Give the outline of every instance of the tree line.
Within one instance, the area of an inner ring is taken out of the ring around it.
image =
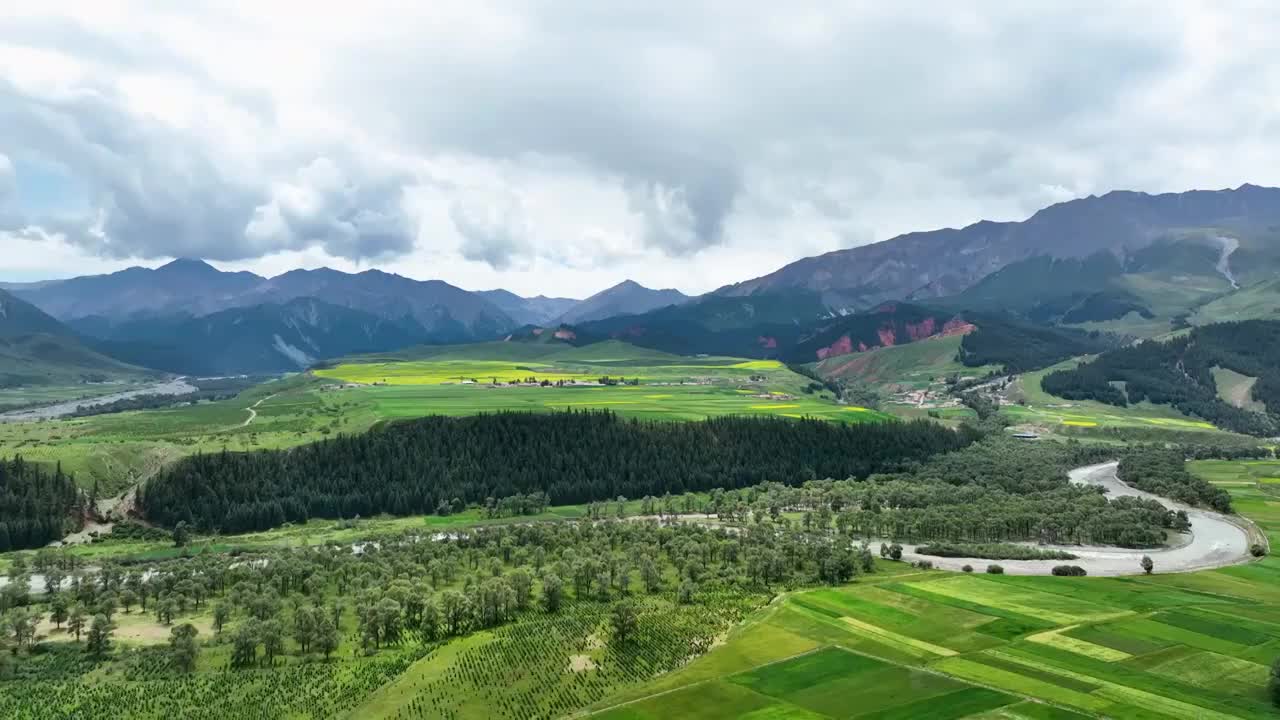
[[[964,336],[958,358],[966,366],[1001,365],[1006,373],[1026,372],[1046,367],[1071,357],[1099,352],[1113,346],[1115,340],[1096,332],[1085,332],[1077,329],[1042,326],[995,314],[966,314],[979,329]]]
[[[1189,472],[1186,468],[1182,451],[1166,449],[1162,447],[1142,447],[1131,450],[1120,461],[1117,476],[1130,486],[1190,505],[1206,507],[1225,513],[1232,512],[1230,493],[1225,490]]]
[[[1104,353],[1094,360],[1071,370],[1062,370],[1047,374],[1041,382],[1046,392],[1071,400],[1093,400],[1122,407],[1144,401],[1171,406],[1186,414],[1202,418],[1224,429],[1251,435],[1268,437],[1280,434],[1280,330],[1280,321],[1249,320],[1241,322],[1221,323],[1195,328],[1188,335],[1163,342],[1150,341]],[[1264,403],[1266,412],[1255,412],[1234,406],[1220,398],[1213,371],[1216,366],[1258,379],[1251,390],[1251,399]]]
[[[845,425],[816,420],[728,417],[685,423],[621,419],[607,411],[577,411],[552,414],[504,413],[466,417],[431,417],[394,424],[359,435],[343,436],[290,450],[198,455],[179,461],[160,473],[138,494],[139,506],[151,521],[171,527],[184,521],[202,531],[239,532],[264,529],[310,518],[347,518],[387,513],[402,515],[436,512],[438,508],[481,503],[486,499],[542,492],[550,504],[573,504],[613,498],[745,487],[770,480],[793,484],[824,477],[866,477],[872,473],[896,470],[934,455],[964,447],[976,437],[969,431],[953,431],[925,421]]]
[[[51,472],[24,460],[20,455],[8,460],[0,459],[0,552],[39,547],[64,536],[68,529],[77,525],[76,513],[84,510],[84,499],[71,477],[63,472],[60,464]]]

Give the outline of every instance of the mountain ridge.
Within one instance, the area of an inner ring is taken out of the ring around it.
[[[1050,205],[1021,221],[998,222],[985,219],[965,226],[907,233],[874,243],[803,258],[765,275],[716,289],[714,295],[739,296],[789,288],[816,291],[833,307],[861,309],[889,300],[909,298],[920,301],[957,294],[1005,266],[1043,253],[1055,258],[1083,258],[1102,250],[1120,254],[1136,251],[1184,227],[1220,227],[1240,231],[1255,231],[1280,222],[1280,189],[1246,184],[1234,189],[1154,194],[1118,190]]]

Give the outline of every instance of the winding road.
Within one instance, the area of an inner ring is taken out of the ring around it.
[[[251,406],[246,408],[245,408],[249,413],[249,417],[242,423],[241,427],[247,427],[257,418],[257,408],[265,401],[275,397],[276,395],[274,394],[260,399]]]
[[[972,558],[942,558],[917,554],[915,546],[904,545],[904,558],[910,560],[931,560],[936,568],[959,571],[966,563],[980,573],[989,564],[1000,564],[1007,574],[1034,575],[1048,574],[1054,566],[1064,564],[1077,565],[1083,568],[1092,576],[1117,576],[1142,574],[1139,562],[1144,555],[1152,557],[1156,573],[1183,572],[1216,568],[1248,561],[1251,541],[1246,520],[1196,508],[1130,487],[1117,478],[1118,462],[1076,468],[1070,472],[1070,481],[1080,484],[1098,485],[1107,489],[1109,497],[1132,496],[1156,500],[1169,509],[1186,511],[1192,527],[1187,543],[1162,549],[1133,550],[1104,546],[1039,546],[1048,549],[1060,549],[1076,555],[1078,559],[1070,561],[1040,560],[992,560]]]

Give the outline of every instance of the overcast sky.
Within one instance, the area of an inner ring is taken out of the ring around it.
[[[632,2],[433,0],[428,2],[258,3],[16,0],[0,5],[0,280],[29,280],[160,264],[175,256],[206,258],[221,268],[273,274],[297,267],[376,268],[476,289],[503,287],[525,294],[585,296],[626,278],[693,293],[760,275],[799,257],[876,241],[910,230],[1025,217],[1046,204],[1114,189],[1166,191],[1280,182],[1280,4],[1229,2],[1036,2]]]

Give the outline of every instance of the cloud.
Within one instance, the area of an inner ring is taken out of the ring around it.
[[[3,202],[14,190],[16,181],[14,168],[12,162],[7,155],[0,153],[0,202]]]
[[[256,207],[244,233],[245,237],[275,249],[298,249],[317,245],[333,256],[357,260],[401,255],[412,250],[414,234],[403,208],[403,186],[407,179],[393,175],[363,180],[353,178],[328,157],[319,157],[296,171],[292,179],[275,184],[271,189],[269,201]]]
[[[314,246],[336,257],[359,259],[401,255],[412,249],[416,229],[400,203],[404,187],[415,179],[397,163],[378,164],[377,156],[352,158],[352,135],[315,133],[298,143],[282,130],[269,108],[197,83],[201,76],[175,76],[159,63],[135,73],[132,55],[124,65],[118,56],[77,57],[56,50],[0,47],[0,112],[11,141],[34,162],[53,165],[88,190],[88,207],[38,215],[27,213],[23,219],[100,256],[122,258],[203,257],[216,260],[237,260]]]
[[[496,198],[460,197],[453,202],[449,209],[449,215],[454,227],[463,240],[458,249],[464,259],[482,262],[497,270],[509,269],[514,263],[527,260],[532,249],[529,237],[529,228],[518,200],[510,195]]]
[[[631,276],[696,292],[763,273],[800,256],[934,227],[1024,217],[1047,203],[1117,188],[1161,191],[1280,182],[1280,149],[1271,141],[1280,125],[1280,70],[1273,62],[1280,10],[1144,1],[1116,4],[1094,13],[1036,3],[987,7],[939,6],[924,16],[881,3],[790,3],[566,4],[549,0],[444,0],[417,4],[370,0],[319,13],[300,3],[146,5],[45,0],[38,11],[0,12],[0,140],[14,167],[2,230],[30,225],[96,258],[155,258],[194,254],[243,266],[300,256],[342,266],[381,262],[472,285],[508,284],[534,291],[595,291],[601,282]],[[28,166],[57,167],[64,207],[32,206]]]

